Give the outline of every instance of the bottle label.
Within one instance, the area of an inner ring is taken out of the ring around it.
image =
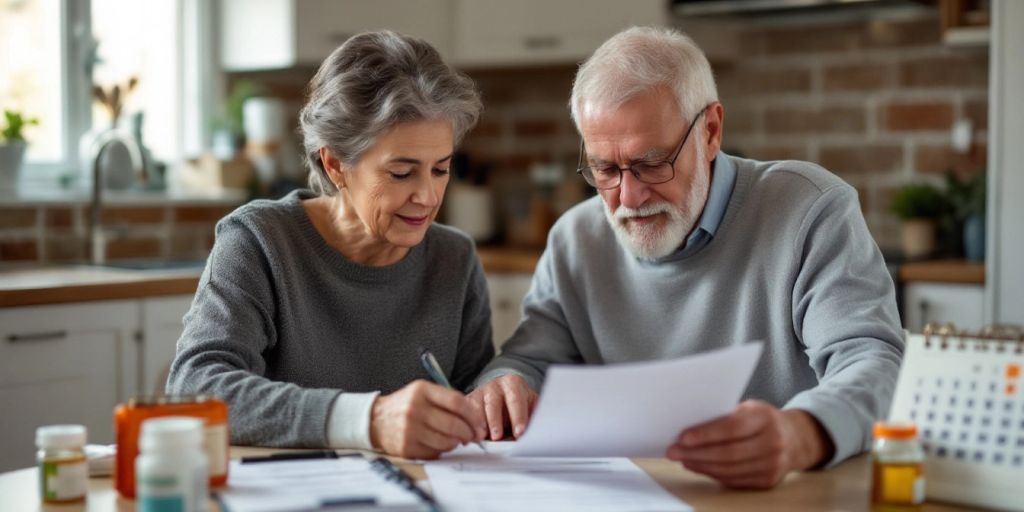
[[[86,460],[84,458],[79,462],[42,462],[40,465],[43,499],[49,501],[62,501],[80,498],[86,495],[88,488],[88,469]]]
[[[139,512],[185,512],[185,499],[181,496],[139,496],[137,503]]]
[[[227,473],[228,467],[228,429],[226,424],[219,424],[205,427],[204,446],[208,460],[210,477],[216,477],[223,476]]]

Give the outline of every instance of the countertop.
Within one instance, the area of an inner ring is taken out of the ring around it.
[[[904,263],[899,266],[899,280],[904,283],[917,282],[929,282],[985,285],[985,265],[981,263],[975,263],[964,260],[952,259],[943,260],[935,260]]]
[[[697,510],[759,511],[790,510],[870,510],[870,460],[868,455],[860,455],[828,470],[792,473],[776,488],[770,491],[739,491],[726,489],[708,478],[684,469],[678,464],[665,459],[632,459],[636,464],[667,491]],[[0,510],[43,510],[38,495],[38,473],[35,467],[0,474]],[[51,507],[55,510],[107,512],[135,510],[137,502],[118,498],[110,477],[90,478],[86,503]],[[424,480],[426,476],[423,465],[414,461],[389,457],[416,480]],[[919,512],[939,512],[969,510],[974,508],[928,501],[919,508]],[[283,450],[232,446],[230,452],[232,458],[254,455],[264,455]],[[212,499],[208,505],[211,511],[221,510]]]
[[[126,299],[195,293],[203,265],[199,262],[184,268],[137,270],[83,265],[37,266],[11,267],[0,270],[0,307],[8,307]],[[478,250],[485,273],[532,273],[540,254],[540,250],[488,247]]]

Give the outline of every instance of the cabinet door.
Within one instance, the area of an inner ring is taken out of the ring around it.
[[[618,0],[456,0],[455,9],[456,16],[455,61],[459,66],[520,65],[559,63],[574,63],[587,57],[606,39],[620,30],[633,25],[666,25],[668,4],[662,0],[635,0],[626,2]]]
[[[982,286],[975,285],[913,282],[905,287],[904,303],[905,311],[904,327],[912,332],[920,333],[926,324],[932,322],[940,323],[953,322],[957,328],[975,330],[980,329],[984,323],[984,290]]]
[[[529,290],[532,280],[532,275],[525,273],[494,273],[487,275],[492,321],[493,339],[496,350],[500,350],[501,346],[510,338],[521,320],[522,302]]]
[[[162,393],[166,382],[166,374],[175,354],[176,344],[183,331],[183,317],[191,305],[194,295],[181,295],[168,297],[148,298],[142,300],[142,370],[139,381],[139,394]]]
[[[371,30],[387,29],[426,40],[430,43],[446,58],[451,55],[451,0],[348,0],[341,2],[334,0],[297,0],[296,11],[297,33],[297,58],[299,63],[318,64],[355,33]]]
[[[136,384],[135,373],[138,363],[136,345],[138,307],[135,301],[112,301],[70,305],[9,308],[0,310],[0,403],[4,404],[4,413],[0,415],[0,472],[34,464],[34,431],[37,426],[62,423],[82,424],[87,427],[89,443],[109,444],[114,442],[112,416],[114,407],[130,395]]]

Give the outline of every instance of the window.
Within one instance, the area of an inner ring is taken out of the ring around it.
[[[39,125],[27,129],[26,177],[33,186],[53,184],[58,178],[71,177],[68,183],[76,182],[83,164],[80,144],[87,132],[107,129],[113,125],[111,112],[97,100],[94,85],[109,91],[118,84],[124,100],[117,126],[130,128],[133,118],[141,118],[143,143],[155,159],[172,165],[206,147],[203,143],[214,81],[218,78],[211,45],[213,2],[203,0],[0,0],[0,81],[0,108],[13,108],[39,120]],[[133,76],[138,83],[129,94],[122,91]],[[85,182],[78,186],[87,190],[92,184]]]

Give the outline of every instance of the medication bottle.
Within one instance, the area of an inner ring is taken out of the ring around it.
[[[36,433],[37,458],[39,474],[41,500],[45,503],[67,503],[84,501],[88,490],[88,466],[84,449],[87,435],[86,428],[81,425],[51,425],[37,428]]]
[[[204,420],[204,443],[209,465],[209,487],[225,485],[228,477],[229,450],[228,409],[225,403],[208,395],[183,395],[179,396],[143,396],[132,398],[128,403],[119,405],[114,412],[117,451],[115,459],[114,476],[115,486],[122,497],[135,498],[135,461],[138,451],[141,423],[150,418],[169,416],[189,416]]]
[[[184,512],[203,512],[207,511],[208,485],[208,467],[207,458],[203,448],[203,421],[197,418],[172,416],[145,420],[143,424],[139,444],[141,451],[135,462],[137,510],[143,512],[179,511]]]
[[[925,455],[917,436],[916,426],[911,423],[899,423],[879,422],[874,425],[874,442],[872,452],[872,505],[875,510],[895,511],[902,510],[917,510],[924,501],[925,489],[924,463]]]

